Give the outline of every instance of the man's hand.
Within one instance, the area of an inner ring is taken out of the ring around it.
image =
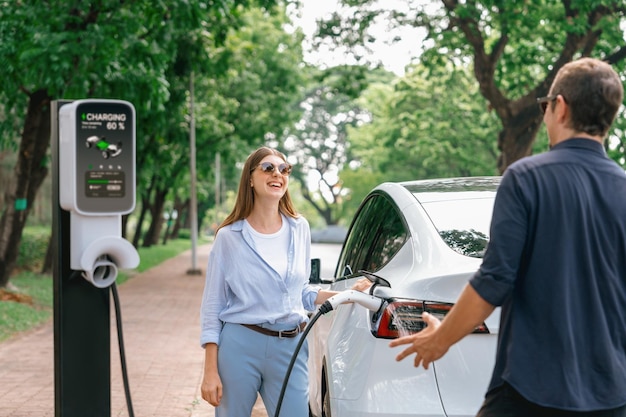
[[[430,363],[442,357],[447,351],[449,347],[438,342],[437,337],[437,331],[442,322],[427,312],[423,312],[422,317],[428,326],[418,333],[396,339],[390,342],[389,346],[392,347],[409,344],[411,345],[395,357],[398,362],[415,352],[414,366],[418,367],[422,365],[424,369],[428,369]]]
[[[393,347],[408,344],[412,345],[397,355],[396,360],[400,361],[411,354],[415,353],[414,366],[418,367],[422,365],[427,370],[430,363],[442,357],[451,346],[472,332],[474,328],[485,320],[493,311],[495,307],[483,299],[473,288],[470,284],[466,284],[457,302],[446,316],[444,322],[442,322],[430,314],[425,312],[421,316],[428,326],[420,332],[413,335],[403,337],[390,342],[389,346]]]

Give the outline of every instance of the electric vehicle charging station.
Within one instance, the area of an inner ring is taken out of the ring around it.
[[[110,383],[110,308],[109,287],[114,284],[119,270],[135,268],[139,263],[139,256],[134,246],[122,237],[122,215],[130,213],[134,209],[136,176],[135,159],[135,109],[131,103],[119,100],[84,99],[75,101],[59,100],[51,102],[51,135],[53,190],[53,233],[56,244],[54,280],[55,417],[111,416]]]
[[[105,288],[114,283],[118,268],[135,268],[140,260],[133,245],[121,237],[121,215],[131,213],[135,205],[135,156],[134,107],[128,102],[101,100],[79,100],[64,106],[59,110],[59,178],[62,185],[60,192],[60,206],[70,212],[71,226],[70,266],[74,270],[84,271],[83,276],[96,287]]]

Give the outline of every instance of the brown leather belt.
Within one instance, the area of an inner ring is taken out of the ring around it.
[[[306,323],[303,322],[297,327],[293,329],[289,330],[276,331],[264,328],[256,325],[248,324],[242,324],[242,326],[263,334],[275,337],[284,338],[292,338],[296,336],[302,332],[306,326]]]

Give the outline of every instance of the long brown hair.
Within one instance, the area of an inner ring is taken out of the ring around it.
[[[250,184],[252,172],[267,155],[274,155],[280,157],[283,161],[287,162],[285,155],[274,149],[267,147],[261,147],[249,155],[242,170],[235,206],[231,212],[219,226],[216,231],[216,233],[223,227],[245,218],[251,213],[254,203],[254,192]],[[279,211],[284,215],[295,218],[299,217],[290,197],[288,189],[279,202]]]

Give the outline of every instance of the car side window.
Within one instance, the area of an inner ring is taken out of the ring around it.
[[[351,271],[355,273],[359,270],[366,270],[372,272],[376,272],[389,262],[407,240],[409,235],[402,217],[388,198],[380,194],[374,194],[366,200],[357,214],[346,240],[344,250],[341,255],[337,271],[344,276]]]

